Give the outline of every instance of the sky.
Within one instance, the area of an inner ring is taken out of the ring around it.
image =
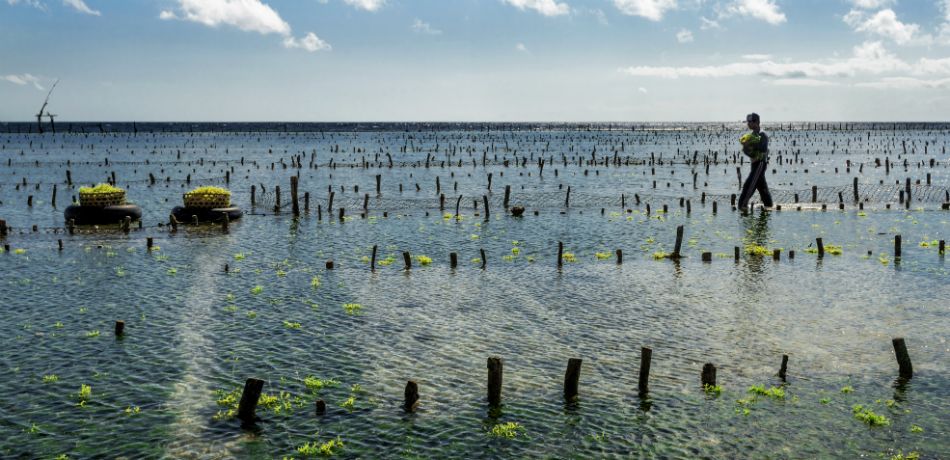
[[[740,121],[747,112],[760,112],[764,121],[947,121],[950,114],[950,0],[0,0],[0,122],[33,120],[54,82],[58,80],[46,110],[62,121]]]

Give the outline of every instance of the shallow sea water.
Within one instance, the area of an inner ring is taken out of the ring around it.
[[[309,442],[343,441],[334,456],[344,458],[883,458],[919,451],[921,458],[948,458],[948,272],[932,241],[948,238],[950,214],[936,202],[913,202],[909,209],[869,199],[863,212],[848,202],[847,209],[756,211],[745,217],[729,209],[729,195],[736,192],[736,165],[722,163],[737,128],[688,124],[680,128],[588,130],[576,127],[427,129],[422,128],[343,131],[343,127],[311,126],[308,132],[178,132],[98,134],[0,134],[0,215],[13,229],[1,258],[0,343],[0,456],[7,458],[159,458],[305,458],[297,449]],[[869,186],[932,174],[932,188],[947,187],[946,127],[909,127],[889,131],[873,126],[853,131],[773,128],[773,157],[800,148],[815,157],[802,164],[774,164],[773,189],[792,191],[849,185],[854,175]],[[67,168],[77,185],[105,179],[112,172],[144,211],[143,228],[125,234],[116,227],[86,228],[71,236],[63,230],[62,209],[76,191],[64,183]],[[251,212],[223,233],[218,225],[159,227],[182,194],[201,180],[223,186],[224,169],[231,167],[232,202]],[[247,377],[261,378],[267,395],[286,394],[280,411],[258,407],[261,422],[249,430],[219,412],[222,394],[242,387]],[[286,206],[290,176],[299,173],[312,208],[296,219],[287,207],[274,214],[272,196],[258,190],[259,206],[250,206],[250,184],[281,185]],[[491,410],[486,401],[486,359],[492,355],[504,359],[503,406]],[[622,142],[624,155],[643,161],[662,154],[678,164],[576,165],[579,158],[611,156]],[[583,358],[578,403],[564,403],[563,380],[568,358]],[[904,336],[916,371],[911,381],[899,381],[891,340]],[[784,398],[750,397],[750,385],[782,386],[776,374],[783,354],[790,355]],[[636,392],[641,348],[653,349],[649,396]],[[732,248],[753,243],[782,250],[780,260],[746,254],[734,262]],[[699,373],[706,362],[717,365],[721,395],[705,394]],[[407,379],[419,382],[419,411],[409,415],[400,408]],[[654,260],[655,251],[671,252],[677,225],[684,225],[683,260]],[[857,403],[889,418],[889,425],[870,427],[851,414]],[[502,212],[503,186],[512,186],[512,204],[524,204],[529,212],[519,219]],[[679,160],[718,149],[721,163],[705,169]],[[355,165],[390,152],[397,164],[331,168],[328,161]],[[808,250],[818,237],[843,251],[820,259]],[[521,424],[513,439],[491,435],[492,426],[509,422]],[[433,260],[403,270],[402,251]],[[482,210],[488,173],[493,173],[490,218]],[[315,392],[304,384],[307,376],[336,381]],[[557,268],[557,242],[576,258]],[[423,166],[428,154],[464,166]],[[865,164],[862,174],[845,174],[845,160]],[[336,191],[333,216],[326,209],[328,184]],[[911,165],[874,168],[874,157]],[[503,166],[516,155],[530,158],[525,167]],[[893,257],[893,237],[902,234],[903,255]],[[114,320],[126,321],[125,337],[112,334]],[[537,157],[554,156],[539,178]],[[313,414],[318,397],[328,404],[325,416]],[[368,217],[358,215],[366,192],[370,193]],[[50,206],[49,192],[57,183],[59,208]],[[440,211],[435,176],[448,199]],[[82,406],[78,394],[83,383],[92,389]],[[449,268],[449,252],[458,252],[459,268]],[[692,200],[691,214],[679,205],[679,196]],[[378,247],[376,272],[366,259]],[[294,154],[303,155],[302,169],[290,165]],[[340,204],[347,208],[345,222],[335,218]],[[451,216],[459,193],[461,220]],[[375,174],[382,178],[381,196],[375,194]],[[700,262],[703,251],[713,252],[712,263]],[[902,156],[901,140],[917,151]],[[568,185],[575,201],[562,205]],[[146,236],[160,249],[146,251]]]

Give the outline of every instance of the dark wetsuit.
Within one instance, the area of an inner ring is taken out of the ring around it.
[[[743,185],[738,204],[740,209],[746,208],[751,197],[754,191],[758,190],[764,206],[771,207],[773,204],[772,198],[767,185],[765,175],[767,170],[768,152],[768,137],[763,131],[756,134],[762,139],[757,143],[752,145],[745,154],[752,160],[751,169],[750,173]]]

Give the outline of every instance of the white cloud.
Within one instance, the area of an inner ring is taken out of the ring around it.
[[[771,0],[735,0],[732,4],[728,5],[724,14],[726,16],[737,15],[750,17],[761,20],[773,25],[778,25],[787,21],[785,14],[781,12],[779,7]]]
[[[879,89],[939,89],[950,88],[950,78],[931,80],[926,80],[909,77],[891,77],[889,78],[884,78],[879,81],[858,83],[854,86],[861,87]]]
[[[386,0],[344,0],[346,4],[350,5],[363,10],[374,12],[378,10],[386,4]]]
[[[855,7],[865,9],[876,9],[888,6],[895,2],[892,0],[851,0],[851,2]]]
[[[772,55],[768,54],[746,54],[741,56],[743,59],[750,60],[767,60],[772,59]]]
[[[555,0],[502,0],[503,2],[511,5],[523,11],[527,9],[532,9],[545,16],[556,16],[568,14],[571,11],[569,5],[565,3],[559,3]]]
[[[934,74],[950,74],[950,58],[939,60],[921,60],[915,65],[910,65],[886,50],[880,42],[867,42],[854,48],[852,57],[844,59],[837,58],[816,62],[777,62],[770,60],[755,62],[740,62],[711,66],[686,66],[680,67],[658,66],[635,66],[619,69],[623,73],[633,76],[674,79],[682,77],[697,77],[716,78],[746,76],[762,76],[783,79],[792,79],[836,77],[847,77],[877,75],[893,72],[929,73]]]
[[[45,4],[38,0],[7,0],[9,5],[16,5],[20,3],[45,11],[48,9]]]
[[[718,21],[712,20],[705,17],[700,17],[701,23],[700,29],[703,30],[718,29],[722,29],[722,28]]]
[[[309,32],[301,39],[294,38],[289,36],[284,39],[283,44],[285,48],[298,48],[303,49],[309,52],[314,52],[324,50],[330,51],[332,48],[328,43],[316,36],[313,32]]]
[[[178,0],[178,12],[162,11],[160,15],[160,19],[177,19],[199,23],[211,27],[217,27],[221,25],[233,26],[243,31],[252,31],[267,35],[273,33],[289,37],[291,30],[289,24],[284,21],[274,9],[258,0]]]
[[[528,52],[528,50],[526,46],[522,43],[517,43],[515,47],[516,50],[520,52]]]
[[[63,0],[64,4],[71,7],[80,12],[91,15],[100,16],[101,14],[98,10],[93,10],[89,7],[86,4],[83,0]]]
[[[677,9],[677,4],[676,0],[613,0],[615,7],[622,13],[626,15],[643,17],[653,21],[660,21],[667,10]]]
[[[28,73],[23,74],[19,75],[10,74],[12,75],[0,75],[0,80],[6,81],[12,83],[19,85],[24,85],[31,84],[38,90],[42,90],[46,89],[40,84],[40,79]]]
[[[418,33],[430,35],[438,35],[442,34],[442,30],[432,28],[430,24],[423,21],[417,18],[414,22],[411,27],[412,30]]]
[[[920,25],[903,23],[897,19],[895,11],[889,9],[885,9],[867,17],[862,11],[852,10],[842,19],[857,32],[865,32],[891,39],[898,44],[930,44],[933,39],[928,35],[920,35]]]
[[[686,29],[681,29],[676,35],[677,41],[680,43],[686,43],[693,42],[694,38],[692,32]]]
[[[638,90],[640,93],[647,94],[648,92],[648,90],[647,89],[643,87],[639,87]]]
[[[838,86],[837,83],[824,80],[801,78],[802,79],[793,78],[791,79],[782,79],[766,80],[766,82],[775,86],[790,86],[813,87]]]

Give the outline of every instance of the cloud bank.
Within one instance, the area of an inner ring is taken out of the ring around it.
[[[332,49],[330,45],[318,37],[313,32],[309,32],[302,38],[293,38],[291,27],[273,8],[259,0],[177,0],[178,6],[177,11],[165,10],[160,13],[160,20],[179,20],[198,23],[210,27],[230,26],[246,32],[256,32],[263,35],[276,34],[284,37],[283,44],[285,48],[297,48],[312,52]],[[363,0],[363,3],[374,3],[369,0]],[[382,0],[375,2],[382,5]]]

